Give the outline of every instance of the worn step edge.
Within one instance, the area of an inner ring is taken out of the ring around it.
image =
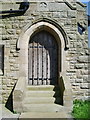
[[[27,90],[31,90],[35,91],[33,90],[37,91],[36,90],[40,91],[43,90],[48,90],[46,91],[50,90],[54,90],[52,91],[59,90],[59,88],[56,84],[55,86],[53,85],[40,85],[38,86],[27,86]]]
[[[23,112],[29,112],[27,111],[32,112],[56,112],[65,111],[64,107],[60,105],[54,104],[24,104],[23,107]]]
[[[61,102],[61,98],[59,97],[53,98],[55,97],[48,97],[50,98],[44,97],[38,97],[40,98],[34,97],[27,97],[29,98],[25,98],[23,103],[25,104],[29,104],[27,103],[32,104],[41,104],[45,103],[43,104],[56,103],[60,103]]]
[[[45,97],[49,95],[52,96],[56,93],[53,91],[27,91],[26,94],[26,96],[33,96],[31,97],[41,96],[41,97],[45,96]]]
[[[52,91],[27,91],[26,93],[26,97],[54,97],[58,96],[59,98],[60,94],[58,90],[58,92]]]

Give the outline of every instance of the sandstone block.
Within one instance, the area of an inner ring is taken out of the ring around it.
[[[77,59],[78,62],[82,63],[86,63],[90,62],[89,60],[88,62],[88,56],[79,56]]]
[[[78,83],[82,83],[83,81],[83,79],[76,79],[75,82]]]
[[[83,82],[86,83],[90,83],[90,75],[84,75],[83,78]]]
[[[79,64],[77,63],[74,67],[77,69],[82,69],[84,66],[84,64]]]
[[[8,29],[7,32],[9,34],[15,34],[16,30],[14,29]]]
[[[47,2],[38,2],[37,5],[37,10],[40,11],[49,11],[48,4]]]
[[[81,74],[84,75],[88,75],[89,73],[89,71],[87,70],[81,70]]]
[[[2,40],[10,40],[10,36],[6,35],[2,35]]]
[[[68,10],[68,17],[75,18],[76,16],[76,11],[74,11],[70,10],[69,12]]]
[[[14,29],[19,28],[19,24],[16,23],[12,25],[13,30]]]
[[[61,11],[61,10],[65,11],[69,9],[67,5],[64,3],[58,3],[52,2],[54,3],[50,2],[52,3],[48,3],[49,11]]]
[[[89,89],[90,88],[90,84],[86,83],[81,83],[80,86],[81,89]]]
[[[7,29],[12,29],[12,24],[6,24],[5,27]]]

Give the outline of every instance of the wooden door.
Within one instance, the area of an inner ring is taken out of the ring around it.
[[[57,65],[58,67],[57,58],[57,44],[54,37],[49,33],[45,31],[41,31],[41,32],[35,34],[31,39],[29,43],[28,55],[29,57],[28,56],[29,65],[28,69],[29,73],[28,72],[29,76],[29,84],[32,85],[53,85],[57,84]]]

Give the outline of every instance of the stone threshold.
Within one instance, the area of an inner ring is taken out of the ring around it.
[[[40,119],[40,120],[45,118],[45,119],[49,120],[47,119],[51,120],[49,119],[52,118],[55,120],[60,120],[58,119],[65,120],[73,120],[72,116],[68,113],[64,112],[28,112],[24,113],[20,113],[22,114],[20,115],[19,120],[26,119],[34,119],[32,120],[36,119]]]

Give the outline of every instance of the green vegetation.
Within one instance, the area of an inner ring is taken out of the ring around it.
[[[90,101],[89,101],[76,100],[72,103],[74,104],[72,114],[75,119],[76,120],[90,120]]]
[[[13,111],[14,114],[17,114],[17,111]]]
[[[14,111],[12,112],[15,114],[22,114],[20,112]]]

